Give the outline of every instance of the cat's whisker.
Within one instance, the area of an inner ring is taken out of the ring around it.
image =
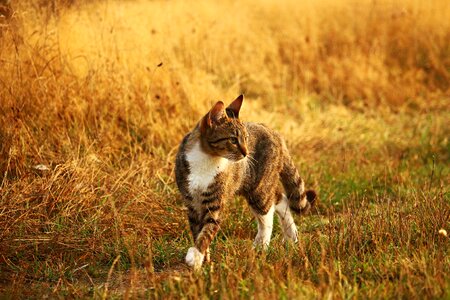
[[[253,163],[256,164],[257,162],[257,161],[252,155],[248,154],[246,157]]]
[[[245,160],[248,164],[250,167],[254,168],[255,166],[254,160],[253,162],[248,156]]]
[[[254,157],[249,154],[246,157],[246,162],[247,160],[248,164],[252,169],[254,172],[257,162],[257,160],[253,158]]]

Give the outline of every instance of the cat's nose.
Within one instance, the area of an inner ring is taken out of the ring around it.
[[[248,153],[248,152],[247,148],[243,145],[240,145],[240,147],[239,145],[240,151],[244,157],[246,157]]]

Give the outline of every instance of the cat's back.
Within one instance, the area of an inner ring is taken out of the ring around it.
[[[245,125],[249,135],[250,146],[254,148],[268,148],[266,147],[275,148],[282,148],[284,143],[282,136],[277,132],[269,127],[265,124],[261,123],[246,122]]]
[[[266,186],[260,182],[277,182],[279,174],[282,168],[286,149],[284,142],[280,134],[275,131],[264,124],[258,123],[245,123],[245,125],[249,135],[249,139],[248,143],[250,151],[250,167],[243,188],[244,194],[249,193],[259,186]]]

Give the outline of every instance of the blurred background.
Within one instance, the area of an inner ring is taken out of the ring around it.
[[[280,258],[262,262],[251,284],[270,276],[278,280],[251,295],[292,295],[345,297],[352,294],[364,297],[441,297],[449,292],[447,257],[448,245],[436,233],[448,225],[450,58],[450,2],[446,0],[299,1],[283,0],[168,1],[0,0],[0,290],[8,295],[29,296],[22,288],[27,283],[39,295],[106,296],[111,293],[123,296],[138,286],[155,297],[164,295],[173,297],[206,295],[213,297],[222,284],[241,286],[244,277],[222,277],[208,273],[200,280],[182,272],[183,255],[190,242],[184,210],[173,177],[174,158],[180,141],[217,100],[229,102],[242,93],[246,96],[240,117],[245,121],[264,122],[282,133],[308,187],[319,191],[320,201],[313,215],[298,221],[304,234],[299,261],[288,262]],[[251,240],[257,229],[243,200],[232,200],[225,216],[233,212],[234,219],[225,222],[215,248],[229,254],[227,274],[238,264],[232,257],[246,257],[252,263]],[[225,290],[223,297],[246,297],[245,289]],[[288,276],[283,273],[287,263],[295,272]],[[321,234],[328,234],[329,242],[319,242]],[[390,281],[381,285],[386,279],[375,274],[386,273]],[[369,246],[370,255],[359,250]],[[336,260],[344,265],[338,273]]]

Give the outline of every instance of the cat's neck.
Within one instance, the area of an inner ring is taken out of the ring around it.
[[[187,151],[186,155],[189,162],[204,164],[205,163],[211,163],[219,165],[227,165],[229,162],[229,160],[225,158],[218,156],[214,156],[204,151],[201,146],[200,141],[195,141],[190,149]]]
[[[189,186],[191,191],[196,190],[206,190],[209,185],[214,181],[216,175],[226,170],[231,162],[227,159],[222,157],[217,156],[213,156],[203,151],[200,144],[200,141],[195,141],[190,149],[186,153],[186,159],[189,164],[190,171],[189,180]]]

